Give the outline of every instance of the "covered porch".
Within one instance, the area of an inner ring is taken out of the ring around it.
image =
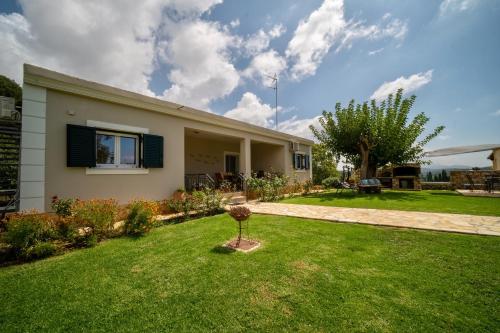
[[[260,140],[253,140],[248,137],[231,136],[192,128],[184,128],[185,190],[190,191],[206,187],[220,189],[225,192],[243,191],[245,179],[253,175],[262,176],[267,172],[279,172],[284,173],[287,154],[284,144],[271,143]]]

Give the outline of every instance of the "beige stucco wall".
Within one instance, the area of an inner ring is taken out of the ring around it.
[[[285,168],[285,162],[284,158],[285,148],[283,145],[274,145],[262,143],[251,143],[251,154],[252,158],[251,163],[251,168],[254,173],[260,170],[267,171],[275,171],[284,172]]]
[[[185,167],[186,173],[207,173],[214,178],[216,172],[224,172],[224,152],[230,152],[239,153],[240,146],[239,142],[215,140],[211,139],[186,136],[185,139]]]
[[[85,199],[94,198],[114,198],[123,203],[135,198],[162,199],[169,197],[178,188],[184,186],[184,173],[186,160],[185,151],[185,127],[230,136],[239,141],[240,159],[240,171],[245,171],[245,165],[250,169],[251,163],[244,156],[251,156],[251,141],[268,142],[282,147],[282,162],[276,157],[277,164],[282,163],[288,176],[293,175],[291,154],[288,150],[288,140],[283,140],[224,127],[176,117],[160,113],[69,94],[47,89],[46,116],[45,185],[44,193],[45,209],[49,209],[51,197],[55,195],[62,198],[68,197]],[[66,168],[66,124],[86,125],[87,119],[137,127],[149,128],[149,133],[164,136],[164,169],[150,169],[148,174],[124,175],[88,175],[85,168]],[[298,173],[301,181],[310,178],[310,171]],[[186,169],[191,171],[200,166],[188,161],[190,165]],[[233,139],[230,150],[239,148]]]
[[[493,170],[500,171],[500,147],[499,149],[495,149],[493,152]]]

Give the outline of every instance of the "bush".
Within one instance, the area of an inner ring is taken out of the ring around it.
[[[154,217],[158,214],[159,210],[159,204],[153,201],[143,201],[139,200],[131,203],[129,206],[130,211],[127,218],[125,222],[125,232],[130,235],[142,235],[150,231],[153,225],[154,221]]]
[[[54,196],[52,199],[51,207],[56,214],[60,217],[69,217],[72,213],[72,206],[74,202],[74,199],[60,199],[56,197],[58,196]]]
[[[192,194],[193,205],[193,209],[202,214],[208,215],[212,215],[217,213],[223,210],[222,199],[223,201],[223,196],[221,192],[217,190],[213,190],[207,187],[200,191],[194,191]]]
[[[265,173],[264,178],[258,178],[255,174],[251,177],[246,180],[247,190],[256,192],[258,197],[263,201],[276,201],[283,198],[284,191],[288,183],[288,177],[277,173]]]
[[[322,184],[324,187],[328,189],[337,187],[340,183],[339,179],[335,177],[329,177],[324,179],[323,178]]]
[[[113,231],[113,227],[117,217],[119,207],[115,199],[110,199],[104,200],[96,199],[86,201],[76,200],[72,206],[73,216],[78,225],[91,227],[93,231],[99,239],[110,235]]]
[[[310,180],[306,180],[303,185],[302,187],[303,189],[304,194],[309,194],[313,187],[313,182]]]
[[[178,213],[183,213],[182,219],[186,220],[189,216],[190,212],[194,209],[195,204],[193,199],[191,195],[187,195],[182,199],[177,199],[175,198],[168,201],[168,206],[171,211]]]
[[[23,253],[23,257],[26,259],[34,260],[35,259],[40,259],[48,257],[54,254],[57,250],[57,246],[54,244],[50,242],[39,242],[27,248]]]
[[[12,215],[6,225],[6,230],[4,237],[5,242],[11,246],[15,252],[17,256],[21,256],[31,247],[40,242],[45,242],[55,238],[57,234],[55,225],[51,218],[47,215],[33,212]]]

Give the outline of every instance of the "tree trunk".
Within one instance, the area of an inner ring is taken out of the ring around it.
[[[369,148],[367,143],[365,139],[358,145],[361,158],[360,176],[362,180],[363,179],[367,178],[369,163]]]
[[[369,164],[367,169],[367,173],[366,178],[374,178],[376,177],[376,173],[377,167],[375,164]]]

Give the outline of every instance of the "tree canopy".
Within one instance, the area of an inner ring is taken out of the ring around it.
[[[20,86],[13,80],[12,80],[5,76],[1,75],[0,76],[0,96],[12,97],[16,100],[15,101],[16,106],[20,106],[22,103],[22,90]]]
[[[338,159],[342,156],[360,170],[362,178],[374,177],[377,168],[388,164],[402,164],[410,162],[423,163],[424,146],[444,129],[444,126],[438,126],[427,135],[418,141],[425,130],[425,125],[431,120],[423,113],[418,114],[409,122],[409,114],[416,98],[415,94],[408,98],[403,98],[403,90],[399,89],[395,95],[390,94],[387,99],[378,104],[375,100],[356,105],[354,99],[345,107],[337,103],[334,112],[323,111],[319,121],[320,128],[310,127],[315,137],[330,150]]]
[[[334,177],[338,175],[338,171],[336,170],[336,166],[335,158],[332,152],[323,144],[314,144],[312,148],[312,156],[313,184],[321,184],[323,179],[330,177]]]

